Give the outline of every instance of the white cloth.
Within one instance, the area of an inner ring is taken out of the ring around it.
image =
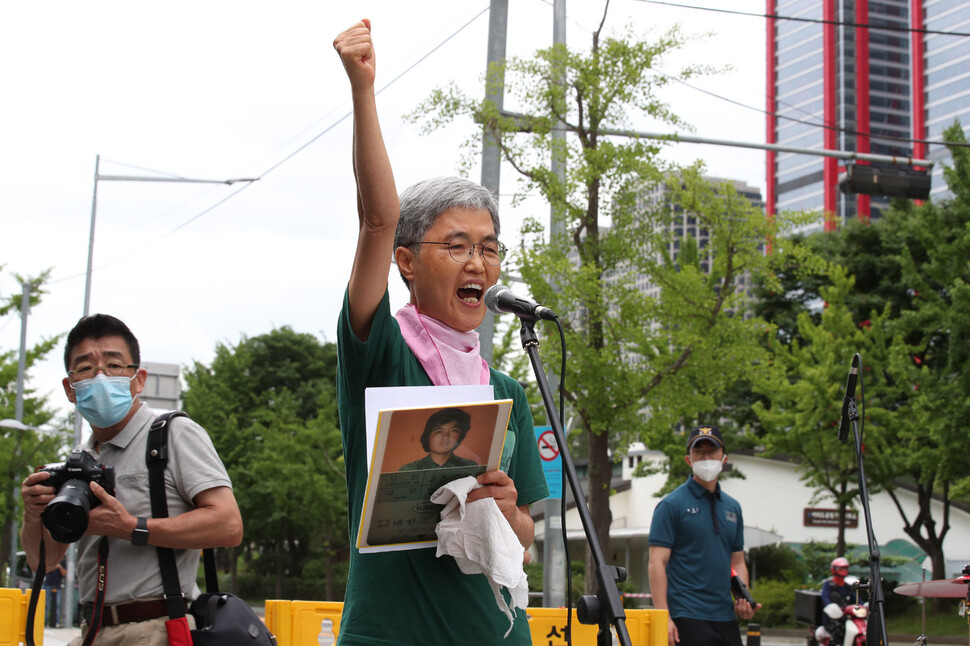
[[[470,491],[481,486],[472,475],[449,482],[436,490],[430,499],[433,503],[446,505],[440,514],[441,519],[436,528],[438,538],[437,557],[448,555],[454,557],[463,574],[484,574],[488,580],[498,606],[510,621],[508,636],[514,622],[515,608],[526,608],[528,604],[528,582],[523,567],[523,548],[493,497],[466,503],[467,496]],[[511,602],[507,605],[500,591],[503,586],[510,592]]]

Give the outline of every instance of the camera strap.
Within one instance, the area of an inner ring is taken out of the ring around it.
[[[82,646],[91,646],[100,629],[107,579],[107,565],[109,550],[108,537],[102,537],[99,542],[98,551],[98,581],[93,612]],[[46,544],[42,535],[40,540],[39,551],[39,561],[28,605],[28,613],[26,618],[25,641],[25,646],[35,646],[33,635],[33,629],[36,618],[36,608],[38,601],[38,592],[43,586],[43,582],[47,573],[46,564]]]
[[[146,445],[146,462],[149,474],[149,482],[152,516],[156,518],[168,518],[168,509],[164,484],[164,473],[168,459],[168,422],[175,417],[188,417],[182,410],[159,415],[151,424]],[[174,552],[172,548],[156,547],[168,614],[171,619],[184,618],[186,608],[180,584]]]
[[[87,633],[83,641],[82,646],[90,646],[96,637],[101,626],[104,601],[106,591],[107,577],[107,566],[109,550],[108,538],[103,536],[99,541],[98,554],[98,582],[92,616]]]
[[[35,646],[34,638],[34,630],[36,609],[39,597],[38,591],[42,589],[44,579],[46,574],[45,545],[42,532],[39,549],[39,563],[34,579],[28,604],[28,610],[25,627],[25,642],[26,646]],[[14,564],[11,564],[11,572],[13,572]]]

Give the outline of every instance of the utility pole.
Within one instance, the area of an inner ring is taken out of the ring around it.
[[[504,70],[500,78],[492,78],[491,70],[505,64],[508,17],[508,0],[491,0],[490,4],[486,72],[486,100],[494,103],[501,112],[504,105]],[[483,134],[481,184],[499,199],[500,191],[500,173],[501,155],[500,142],[486,129]],[[495,327],[495,316],[488,312],[478,328],[481,356],[491,364],[493,353],[493,339]]]
[[[543,554],[544,573],[543,602],[545,607],[559,607],[565,605],[566,574],[565,553],[562,535],[561,499],[546,499],[544,521],[545,531]],[[503,62],[506,55],[506,43],[508,16],[508,0],[491,0],[490,10],[486,86],[486,100],[492,102],[500,112],[504,112],[504,72],[498,77],[491,75],[493,64]],[[487,129],[483,134],[482,169],[481,184],[495,194],[499,195],[501,154],[500,142]],[[558,127],[553,134],[553,155],[550,168],[561,182],[565,175],[565,158],[566,132]],[[490,363],[493,356],[494,316],[488,313],[479,328],[481,355]],[[554,0],[553,43],[565,45],[565,33],[566,17],[565,0]],[[553,237],[562,229],[561,218],[557,216],[556,207],[551,206],[550,219],[550,230]],[[565,83],[564,72],[561,82]]]
[[[562,512],[562,498],[547,498],[545,502],[543,558],[543,606],[549,608],[562,607],[566,605],[566,578],[570,569],[566,559],[564,539],[564,520]],[[563,182],[565,178],[566,134],[562,126],[557,124],[552,133],[552,152],[550,168],[557,181]],[[565,0],[553,0],[553,44],[566,46],[566,11]],[[563,219],[561,210],[550,204],[550,241],[555,241],[563,232]],[[559,83],[566,85],[565,71],[561,69]],[[563,487],[561,496],[565,496],[565,487]],[[554,374],[552,381],[558,382]]]

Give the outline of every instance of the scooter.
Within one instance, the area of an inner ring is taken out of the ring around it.
[[[795,590],[795,620],[809,625],[809,634],[806,641],[807,646],[864,646],[866,642],[866,632],[868,612],[868,604],[852,604],[842,607],[832,602],[823,608],[820,593],[814,590]],[[842,619],[845,623],[845,636],[841,644],[831,644],[831,635],[823,627],[826,616],[832,619]]]
[[[842,608],[833,602],[823,608],[823,613],[833,619],[842,619],[845,624],[844,638],[841,645],[831,644],[831,640],[826,631],[820,626],[815,632],[813,641],[821,646],[866,646],[866,635],[868,611],[868,604],[853,604]]]

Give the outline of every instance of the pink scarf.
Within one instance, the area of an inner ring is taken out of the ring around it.
[[[416,307],[409,303],[399,310],[395,315],[405,341],[429,376],[434,385],[486,385],[490,382],[489,366],[481,357],[478,331],[459,332],[437,320],[419,313]]]

